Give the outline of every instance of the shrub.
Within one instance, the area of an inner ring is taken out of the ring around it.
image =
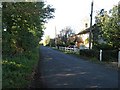
[[[27,85],[31,82],[31,78],[33,77],[31,77],[33,70],[37,64],[39,59],[38,50],[36,50],[28,54],[25,54],[17,55],[13,57],[12,58],[8,57],[7,58],[2,60],[2,72],[3,70],[2,77],[2,87],[5,88],[23,88],[27,87]]]
[[[80,55],[86,56],[89,57],[96,57],[98,60],[99,56],[99,51],[97,50],[89,49],[91,50],[87,49],[83,49],[81,50],[80,51]]]
[[[116,61],[117,63],[118,59],[118,50],[103,50],[102,57],[103,61]]]
[[[113,47],[107,44],[101,43],[103,44],[98,44],[93,46],[94,49],[101,50],[99,49],[106,50],[110,50],[115,49]]]
[[[102,61],[113,61],[117,62],[118,60],[118,50],[103,50],[102,53]],[[99,50],[89,49],[91,50],[87,49],[82,49],[84,50],[80,50],[79,54],[80,52],[80,55],[92,58],[95,58],[99,60],[99,56],[100,52]]]

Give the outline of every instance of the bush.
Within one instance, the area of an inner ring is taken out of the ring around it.
[[[87,49],[83,49],[81,50],[80,51],[80,55],[86,56],[89,57],[97,57],[95,58],[99,59],[99,51],[97,50],[89,49],[91,50]]]
[[[103,52],[102,57],[103,61],[113,61],[117,62],[118,60],[118,50],[103,50]]]
[[[23,88],[27,87],[27,85],[31,82],[33,70],[37,64],[39,59],[38,50],[34,50],[34,51],[28,54],[25,54],[17,55],[11,58],[10,57],[6,57],[6,59],[3,59],[2,62],[2,86],[4,88]]]
[[[104,50],[110,50],[115,49],[113,47],[107,44],[103,44],[105,43],[101,44],[98,44],[93,46],[93,49],[101,50],[99,49]]]
[[[118,50],[103,50],[102,53],[102,61],[113,61],[117,62],[118,60]],[[99,60],[99,55],[100,51],[92,49],[88,50],[90,49],[82,49],[84,50],[80,50],[80,55],[92,58],[95,58]]]

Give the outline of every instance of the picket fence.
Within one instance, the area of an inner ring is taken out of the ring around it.
[[[79,51],[79,49],[74,47],[75,48],[63,47],[59,47],[60,50],[70,52],[78,53]]]

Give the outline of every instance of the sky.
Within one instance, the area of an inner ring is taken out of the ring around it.
[[[55,7],[55,13],[53,13],[55,17],[53,18],[55,19],[48,20],[48,22],[49,23],[45,24],[46,28],[44,32],[44,35],[43,40],[44,38],[44,37],[48,35],[52,38],[56,37],[55,36],[55,28],[56,26],[57,34],[59,34],[59,32],[67,26],[70,26],[75,32],[76,33],[80,32],[80,31],[85,29],[85,23],[88,23],[88,27],[90,23],[90,17],[91,7],[91,3],[92,1],[94,2],[93,9],[93,25],[94,23],[94,18],[96,14],[97,11],[103,9],[107,10],[108,12],[113,6],[118,4],[119,0],[44,0],[46,3],[47,4],[53,5],[52,6],[54,9]]]

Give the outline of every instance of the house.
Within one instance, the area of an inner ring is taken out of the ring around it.
[[[101,30],[99,27],[99,25],[98,27],[95,23],[92,27],[92,48],[95,44],[96,46],[96,43],[103,44],[101,43],[106,43],[102,37],[100,36]],[[84,46],[83,45],[88,48],[89,46],[89,38],[90,28],[88,28],[78,33],[77,36],[78,36],[82,37],[83,42],[84,43],[80,45]]]
[[[66,43],[64,44],[69,45],[74,45],[78,48],[80,48],[85,49],[83,48],[88,49],[89,47],[89,38],[90,28],[88,28],[82,31],[77,34],[71,35],[66,38]],[[98,27],[95,23],[92,27],[92,38],[91,42],[92,40],[92,45],[90,46],[94,46],[98,44],[99,42],[99,44],[106,43],[102,37],[100,36],[101,32],[101,29],[99,27],[99,25]],[[58,35],[58,37],[56,37],[55,42],[56,45],[63,45],[63,40],[65,39],[61,40],[63,39]]]

